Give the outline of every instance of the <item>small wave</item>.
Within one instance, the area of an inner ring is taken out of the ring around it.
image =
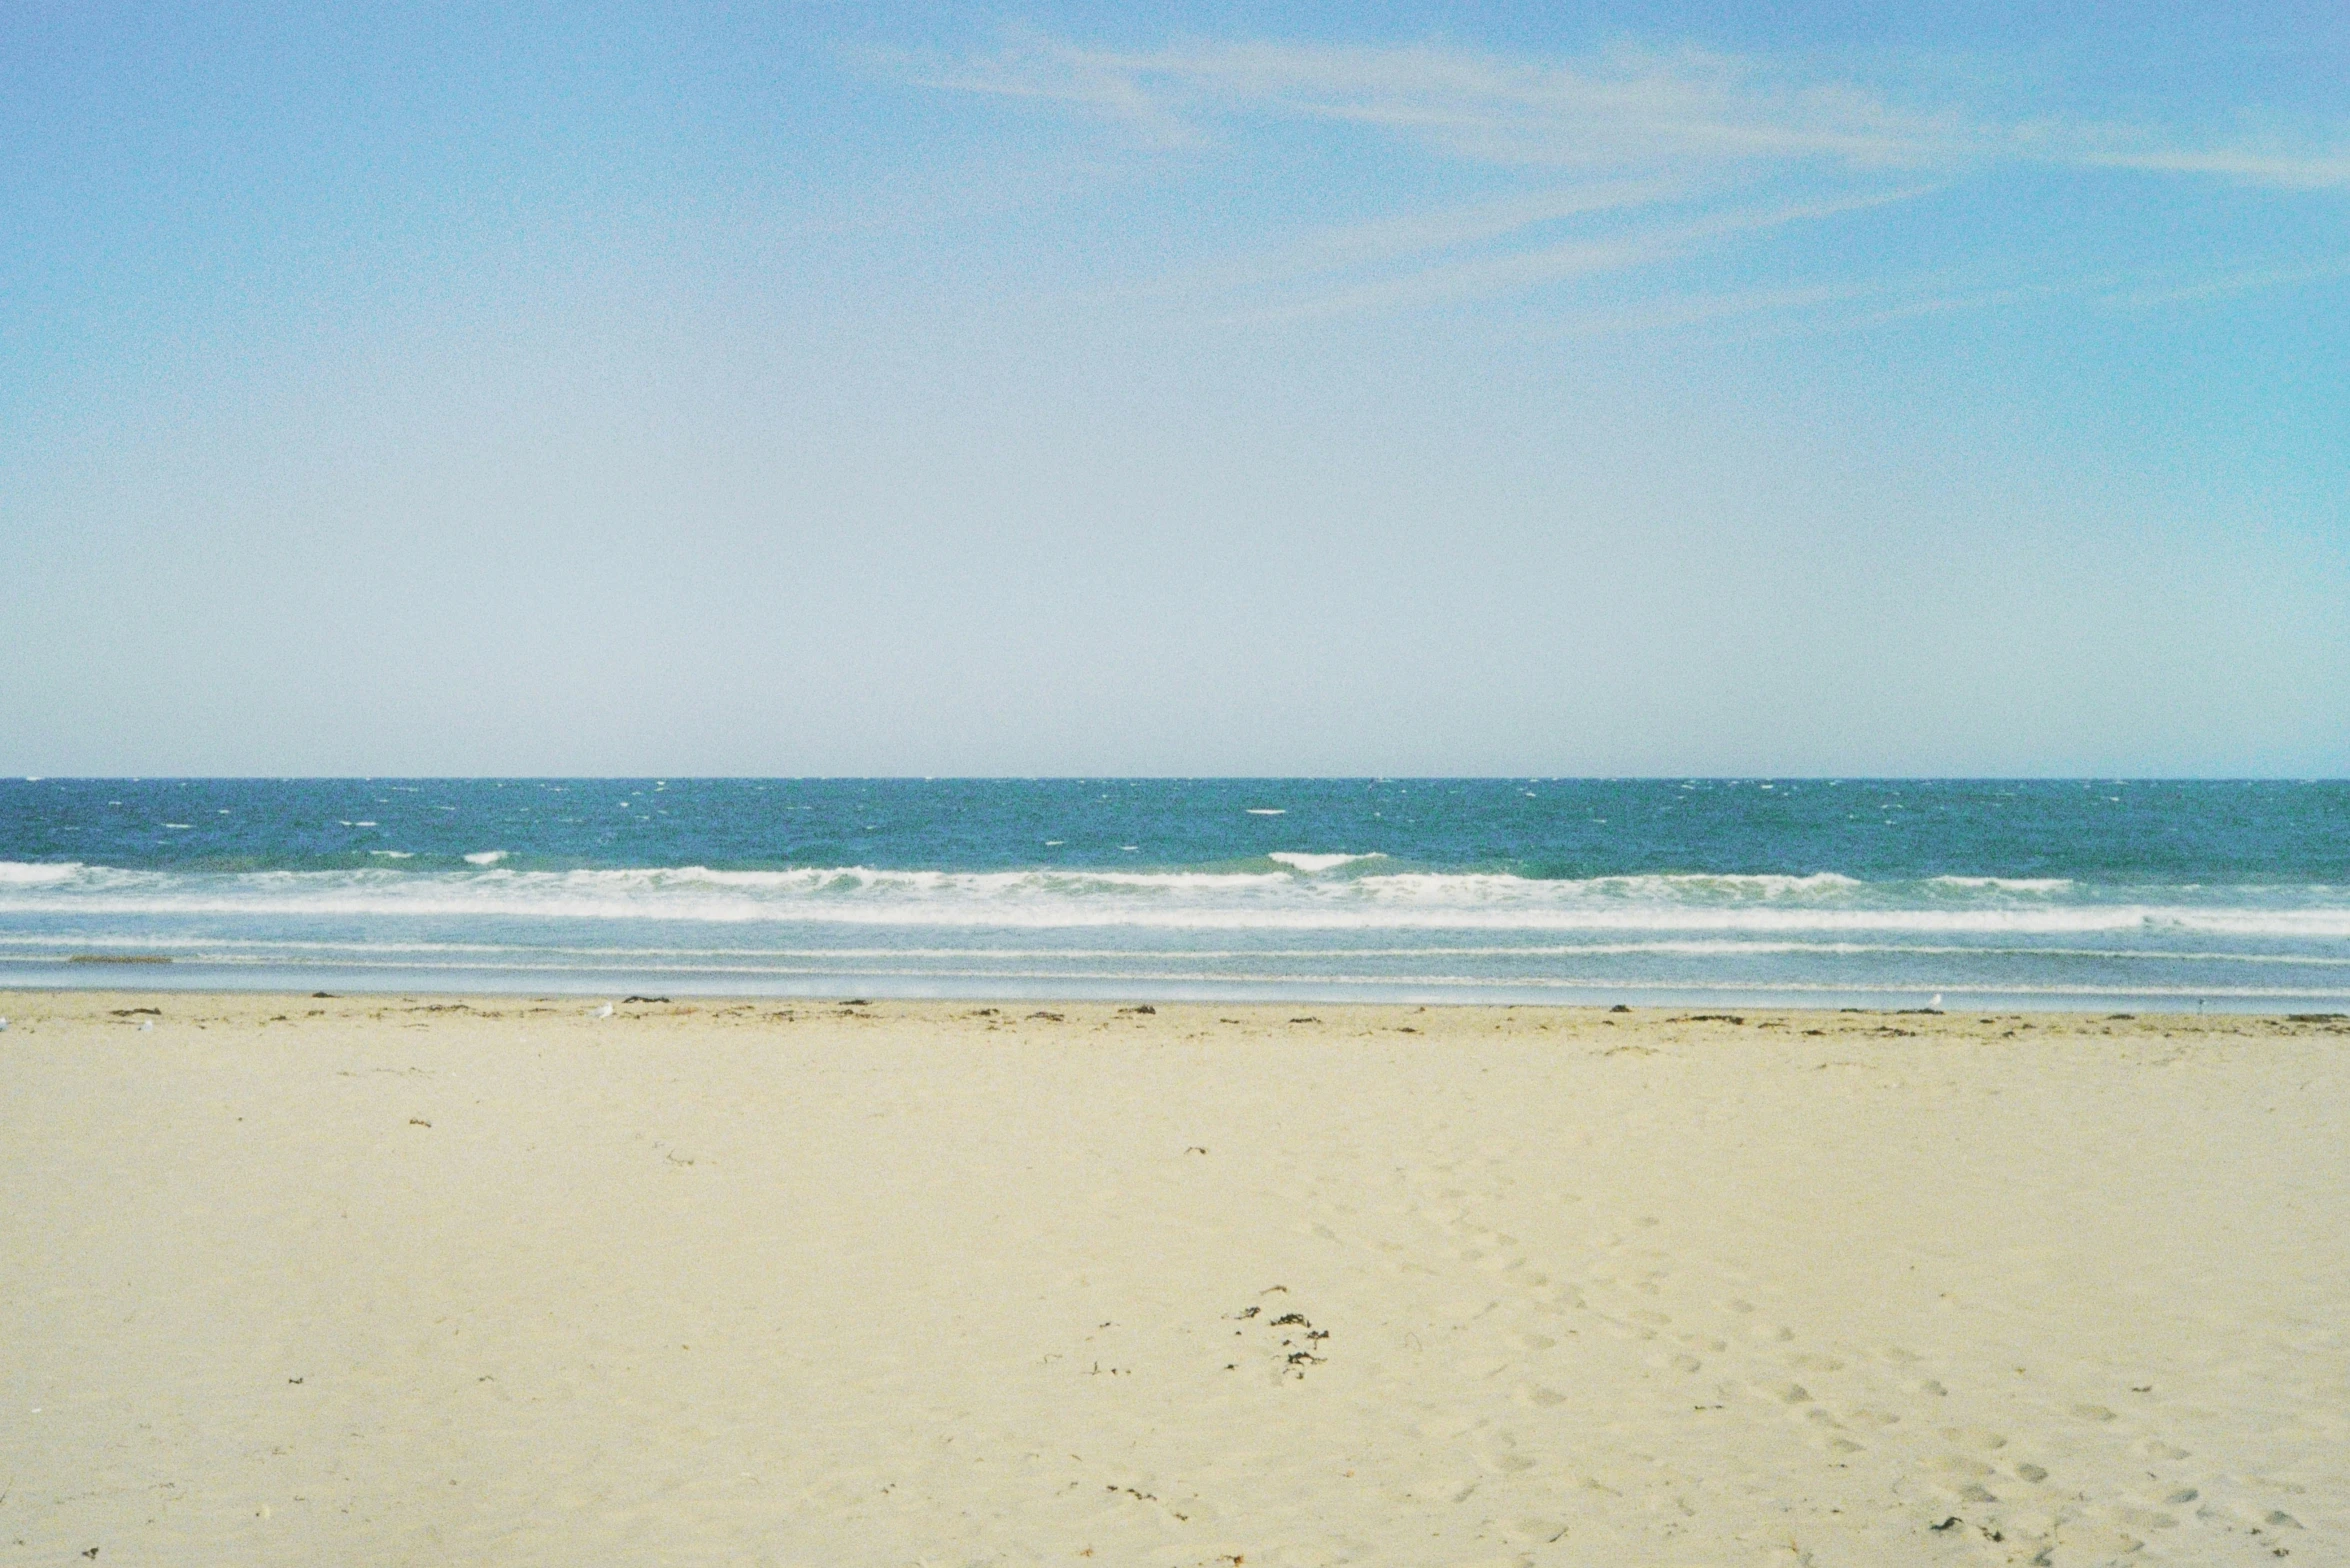
[[[374,857],[397,860],[404,860],[414,858],[413,853],[394,850],[369,850],[368,854]]]
[[[1277,816],[1286,814],[1286,808],[1246,808],[1246,814],[1261,816]]]
[[[467,854],[462,858],[469,864],[485,867],[496,865],[507,858],[508,852],[501,850],[492,850]]]
[[[1361,854],[1319,854],[1296,852],[1276,852],[1266,858],[1310,875],[1332,870],[1345,865],[1386,859],[1386,855],[1376,852]]]
[[[1927,879],[1927,885],[1959,889],[2051,894],[2071,891],[2076,886],[2071,878],[2005,878],[1990,876],[1943,875]]]

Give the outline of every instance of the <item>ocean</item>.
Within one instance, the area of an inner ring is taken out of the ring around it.
[[[2350,1009],[2350,782],[1733,780],[781,780],[25,780],[0,783],[0,985],[610,994],[1465,1002],[2290,1012]]]

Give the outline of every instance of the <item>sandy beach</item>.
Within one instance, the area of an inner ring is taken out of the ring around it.
[[[2349,1020],[1442,1008],[630,1002],[603,1018],[578,1000],[0,993],[0,1561],[34,1563],[1412,1564],[2233,1564],[2350,1561]]]

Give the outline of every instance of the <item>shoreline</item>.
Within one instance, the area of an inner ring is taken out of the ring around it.
[[[1760,1007],[1730,1003],[1653,1006],[1546,1003],[1123,1000],[1077,997],[914,998],[823,996],[441,991],[178,991],[118,986],[43,990],[0,987],[0,1016],[13,1028],[169,1020],[202,1028],[277,1023],[352,1024],[420,1014],[444,1023],[524,1021],[583,1025],[819,1025],[831,1021],[932,1030],[1015,1031],[1027,1024],[1097,1030],[1110,1024],[1151,1028],[1399,1033],[1433,1039],[1499,1028],[1517,1035],[1585,1037],[1595,1030],[1828,1038],[1848,1036],[1961,1040],[2088,1037],[2128,1040],[2350,1035],[2350,1012],[2139,1012],[1967,1007]]]
[[[1716,1561],[2229,1565],[2329,1559],[2350,1539],[2350,1187],[2337,1174],[2350,1101],[2350,1024],[2247,1017],[1251,1004],[797,1002],[564,998],[69,991],[1,995],[0,1339],[18,1351],[0,1377],[0,1537],[34,1559],[174,1563],[450,1560],[1452,1565]]]
[[[1303,1007],[1339,1010],[1423,1009],[1601,1015],[1626,1011],[1637,1018],[1729,1012],[1769,1017],[1869,1015],[1960,1018],[1986,1014],[2019,1016],[2039,1020],[2270,1020],[2303,1023],[2350,1020],[2350,1009],[2324,1002],[2280,1001],[2272,1006],[2250,1006],[2251,998],[2217,995],[2202,1007],[2180,1008],[2175,992],[2151,1002],[2135,1002],[2124,993],[2095,993],[2108,999],[2096,1005],[2065,1005],[2005,994],[1984,1003],[1961,996],[1940,1007],[1842,1002],[1832,998],[1886,993],[1837,991],[1816,1002],[1789,1002],[1768,991],[1681,991],[1669,1001],[1617,1001],[1629,988],[1602,989],[1604,1000],[1493,999],[1422,993],[1383,997],[1341,996],[1305,991],[1289,996],[1186,996],[1155,992],[1010,992],[974,990],[968,994],[894,995],[884,987],[861,992],[847,986],[820,992],[698,990],[672,985],[497,990],[465,985],[393,987],[355,985],[326,976],[331,998],[355,1002],[428,998],[502,1009],[523,1005],[589,1008],[651,990],[680,1007],[823,1008],[857,997],[879,1006],[950,1014],[975,1008],[1246,1009],[1270,1013]],[[247,988],[212,984],[210,974],[183,986],[161,983],[145,961],[93,962],[88,983],[0,982],[0,998],[163,997],[222,1003],[306,1000],[320,994],[302,984]]]

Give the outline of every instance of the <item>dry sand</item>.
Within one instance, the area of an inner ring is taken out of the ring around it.
[[[2350,1025],[2259,1020],[1749,1013],[1737,1021],[1569,1010],[1036,1005],[630,1005],[602,1020],[577,1001],[0,993],[0,1563],[965,1564],[2266,1564],[2350,1562]]]

